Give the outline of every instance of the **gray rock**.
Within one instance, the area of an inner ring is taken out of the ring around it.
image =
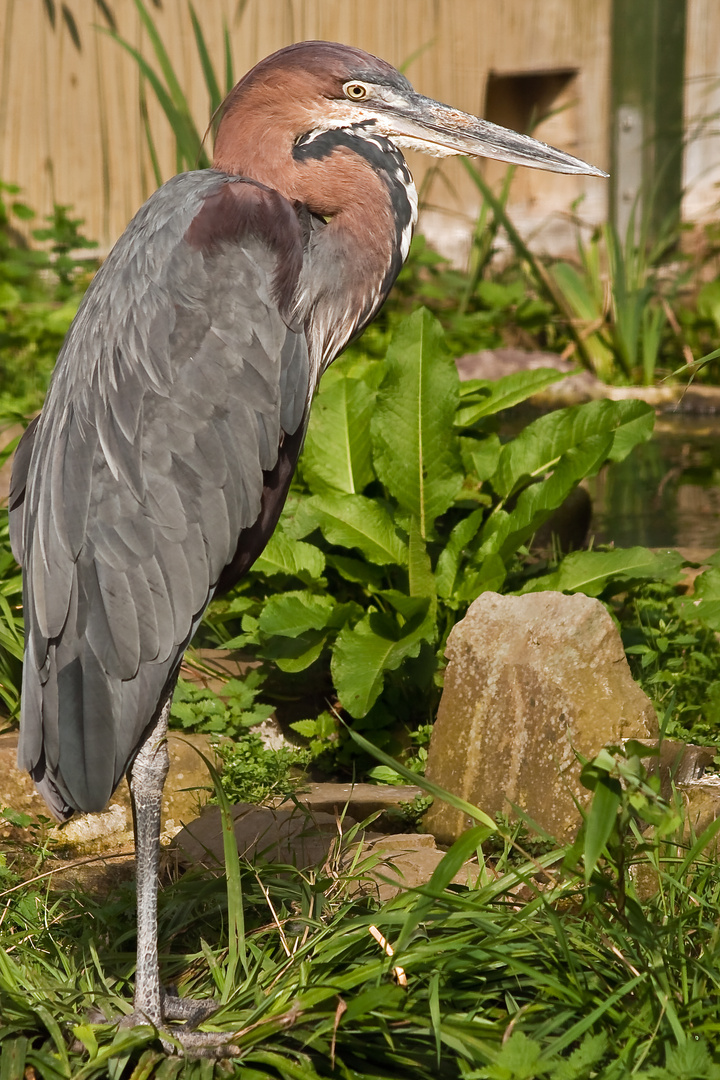
[[[575,751],[590,759],[606,744],[619,744],[624,738],[657,738],[658,722],[649,699],[632,679],[617,630],[601,602],[584,596],[544,592],[515,597],[486,593],[477,599],[448,638],[445,686],[429,750],[427,777],[491,815],[512,811],[512,803],[560,841],[572,837],[580,824],[575,799],[586,805],[590,794],[578,783],[579,765]],[[425,820],[426,827],[443,843],[453,842],[470,823],[463,813],[436,799]]]

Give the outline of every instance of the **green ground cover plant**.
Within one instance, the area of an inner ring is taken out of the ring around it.
[[[213,603],[199,641],[247,650],[287,676],[280,690],[287,697],[317,686],[317,696],[352,718],[379,745],[386,745],[389,731],[404,722],[411,730],[433,720],[437,704],[444,646],[449,630],[483,589],[512,591],[527,583],[528,569],[521,556],[531,537],[583,478],[594,474],[606,460],[620,460],[652,432],[653,412],[641,402],[597,402],[558,411],[532,422],[506,444],[497,433],[497,416],[559,377],[554,370],[512,375],[493,383],[475,381],[461,384],[436,319],[422,309],[399,324],[383,362],[356,354],[338,362],[327,374],[315,404],[304,452],[287,506],[275,534],[253,570],[228,599]],[[327,748],[338,765],[347,742],[337,721],[330,725],[325,707],[292,723],[297,733],[315,740],[327,728]]]

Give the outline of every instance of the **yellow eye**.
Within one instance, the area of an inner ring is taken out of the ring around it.
[[[344,92],[348,98],[354,101],[360,101],[368,97],[370,93],[370,90],[368,86],[359,82],[350,82],[345,84],[343,88]]]

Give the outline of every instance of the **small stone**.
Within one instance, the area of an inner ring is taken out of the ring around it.
[[[390,834],[371,839],[363,845],[358,861],[361,867],[363,861],[369,857],[380,858],[379,862],[367,872],[366,881],[373,883],[376,896],[383,903],[404,891],[426,885],[446,854],[435,846],[435,838],[430,834]],[[452,883],[472,887],[476,884],[480,867],[475,859],[464,863],[452,879]]]
[[[575,800],[586,806],[591,794],[580,785],[577,753],[590,760],[607,744],[620,744],[625,738],[657,738],[658,724],[651,702],[631,677],[620,637],[608,612],[599,601],[580,595],[540,592],[515,597],[486,592],[478,598],[448,637],[445,686],[430,745],[427,778],[490,814],[512,813],[512,803],[560,841],[573,837],[580,822]],[[462,812],[437,799],[425,818],[425,825],[442,843],[451,843],[472,823]]]
[[[123,806],[115,803],[102,812],[86,815],[75,815],[66,825],[56,828],[55,833],[57,843],[62,849],[71,851],[74,856],[104,851],[133,841],[132,822]]]
[[[685,841],[692,844],[720,815],[720,777],[713,775],[679,786],[678,792],[684,804],[685,814]],[[705,854],[717,859],[720,852],[720,839],[717,833],[706,849]]]

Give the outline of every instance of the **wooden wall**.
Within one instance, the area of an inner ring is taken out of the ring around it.
[[[720,200],[720,4],[715,0],[689,0],[686,53],[685,131],[687,139],[684,164],[684,215],[687,221],[717,220]]]
[[[495,120],[511,116],[524,87],[540,87],[541,106],[562,109],[536,129],[536,135],[605,168],[608,160],[608,93],[610,0],[363,0],[194,0],[212,54],[221,65],[223,19],[231,26],[235,67],[238,76],[265,54],[298,39],[322,38],[356,44],[403,67],[419,91],[482,115],[491,72]],[[67,0],[77,20],[83,47],[78,53],[65,27],[50,28],[41,0],[0,0],[0,178],[21,184],[28,203],[46,214],[54,201],[71,204],[86,221],[86,232],[107,248],[154,186],[139,111],[138,66],[116,42],[94,26],[102,21],[92,0]],[[589,220],[601,220],[607,209],[607,185],[602,181],[519,170],[512,195],[516,218],[528,228],[542,229],[542,243],[552,248],[569,240],[562,218],[578,195],[586,195],[580,212]],[[446,250],[460,253],[480,200],[458,162],[438,163],[416,155],[411,163],[420,184],[425,177],[426,229]],[[185,0],[165,0],[158,12],[147,1],[200,124],[207,121],[208,105]],[[117,18],[119,33],[152,58],[133,0],[108,0]],[[165,178],[174,172],[172,138],[157,108],[151,103],[151,121]],[[696,9],[710,9],[718,0],[690,0]],[[711,35],[697,31],[708,50]]]

